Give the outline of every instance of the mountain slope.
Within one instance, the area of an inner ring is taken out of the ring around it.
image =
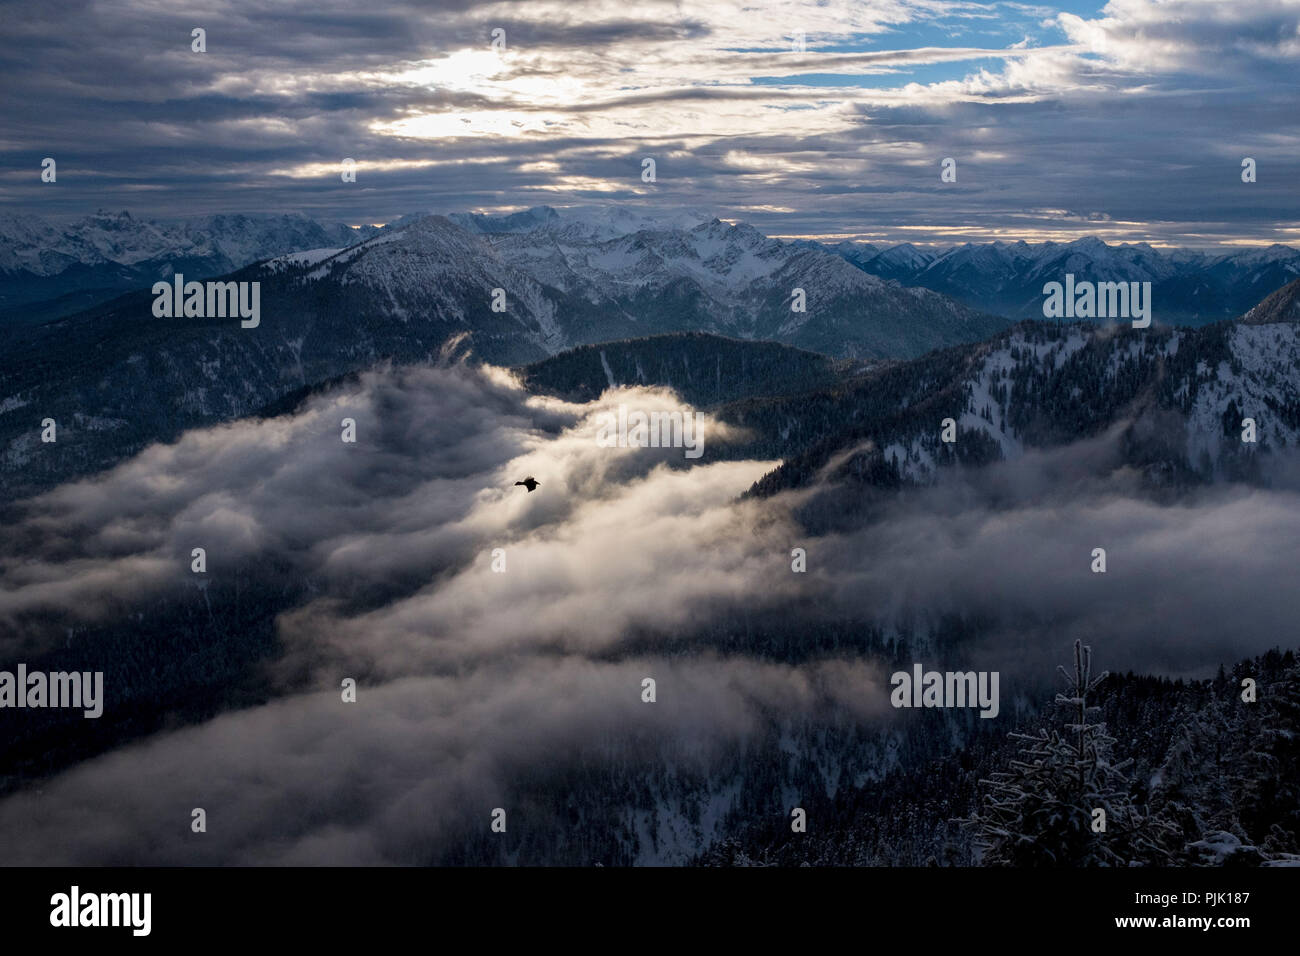
[[[150,292],[131,293],[101,308],[37,327],[0,329],[5,359],[0,371],[0,474],[13,497],[110,465],[153,441],[169,441],[186,428],[243,417],[378,362],[426,362],[450,349],[501,365],[536,363],[572,347],[601,342],[617,344],[530,369],[539,385],[579,397],[597,394],[610,383],[660,383],[682,388],[693,402],[727,403],[719,413],[752,430],[754,441],[718,453],[786,459],[785,467],[761,482],[760,492],[806,482],[838,452],[869,439],[875,451],[854,453],[840,468],[874,483],[929,482],[944,462],[984,463],[1096,433],[1124,420],[1140,422],[1126,453],[1131,461],[1165,482],[1250,474],[1267,451],[1300,441],[1294,289],[1270,298],[1240,325],[1140,330],[1030,323],[978,344],[952,346],[915,359],[855,368],[767,345],[743,348],[734,339],[768,340],[843,357],[908,354],[987,333],[987,319],[927,290],[908,289],[864,273],[837,256],[713,220],[686,230],[638,230],[606,239],[555,216],[512,233],[472,233],[443,217],[423,217],[345,249],[316,248],[266,260],[228,278],[261,283],[261,325],[243,330],[236,319],[154,319]],[[1243,450],[1225,421],[1257,420],[1260,444]],[[957,418],[962,438],[955,446],[939,442],[939,421]],[[59,443],[40,443],[40,422],[58,421]],[[806,292],[808,312],[791,312],[788,298],[795,287]],[[630,344],[627,339],[686,332],[710,332]],[[498,289],[506,310],[492,309]]]
[[[565,298],[548,296],[536,283],[505,265],[485,244],[442,219],[428,218],[350,248],[286,256],[233,273],[226,279],[260,283],[260,325],[244,330],[237,318],[154,318],[151,292],[133,292],[97,309],[38,326],[0,329],[5,359],[0,371],[0,474],[14,495],[113,464],[151,441],[169,441],[188,428],[245,416],[298,389],[384,361],[419,362],[435,359],[447,344],[472,333],[473,349],[482,359],[507,364],[538,359],[558,349],[554,317]],[[57,444],[40,443],[40,422],[48,416],[59,424]],[[510,311],[491,311],[492,288],[510,288]]]
[[[650,228],[608,237],[605,230],[569,225],[559,216],[534,229],[488,234],[495,250],[543,284],[567,292],[629,321],[640,335],[696,330],[743,338],[769,339],[839,357],[874,358],[918,355],[930,349],[981,338],[1005,326],[1005,319],[962,306],[945,296],[876,278],[818,248],[772,240],[746,224],[730,225],[714,219],[687,229]],[[794,311],[796,290],[802,290],[804,311]]]
[[[376,231],[371,227],[354,229],[339,223],[322,223],[300,216],[271,216],[215,215],[177,221],[138,220],[125,211],[115,214],[101,212],[60,226],[38,217],[0,216],[0,321],[36,321],[68,315],[179,272],[194,280],[224,274],[270,256],[306,249],[331,246],[339,248],[355,244]]]
[[[639,385],[670,387],[692,405],[707,406],[753,396],[795,394],[830,387],[860,367],[855,363],[833,360],[819,354],[768,342],[751,342],[695,332],[662,335],[579,347],[520,369],[521,380],[531,390],[578,402],[593,401],[608,387]]]
[[[1300,276],[1300,251],[1282,245],[1231,253],[1159,250],[1146,244],[1110,245],[1091,237],[1064,243],[993,242],[923,250],[907,243],[882,250],[873,245],[845,243],[825,248],[872,275],[944,293],[970,305],[1018,319],[1042,318],[1043,285],[1073,273],[1078,281],[1151,281],[1154,319],[1165,324],[1200,325],[1238,316],[1273,290]]]
[[[1024,323],[984,344],[954,349],[880,369],[825,394],[799,400],[763,399],[726,406],[717,414],[767,436],[757,453],[777,451],[776,434],[798,435],[802,446],[754,487],[759,495],[808,484],[829,465],[832,477],[887,488],[935,482],[944,468],[957,464],[978,465],[1019,458],[1031,450],[1056,448],[1116,430],[1116,457],[1079,467],[1132,467],[1154,488],[1217,480],[1258,480],[1271,454],[1300,444],[1300,325],[1293,320],[1264,323],[1222,323],[1195,329],[1105,330],[1081,324]],[[944,443],[939,432],[946,417],[957,423],[957,442]],[[1242,441],[1244,418],[1256,421],[1257,442]]]
[[[1265,324],[1279,322],[1293,322],[1300,321],[1300,278],[1270,295],[1244,315],[1240,321],[1249,324]]]
[[[781,244],[750,229],[712,221],[689,230],[639,231],[605,239],[604,220],[553,223],[519,234],[472,233],[443,217],[427,215],[343,249],[318,244],[244,268],[225,279],[260,284],[261,318],[258,328],[243,329],[235,319],[154,318],[150,291],[131,292],[101,307],[47,323],[0,326],[5,359],[0,371],[0,470],[17,494],[107,466],[151,441],[172,439],[186,428],[246,416],[292,393],[382,361],[422,362],[438,356],[450,343],[484,361],[509,365],[532,362],[574,346],[679,331],[702,331],[784,342],[845,357],[910,354],[954,340],[978,339],[1003,322],[961,307],[930,291],[905,289],[863,273],[836,256]],[[39,423],[49,417],[60,425],[58,446],[39,443]],[[806,290],[808,312],[791,313],[788,300],[796,286]]]

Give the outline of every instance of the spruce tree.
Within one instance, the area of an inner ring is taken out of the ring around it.
[[[1241,729],[1227,698],[1232,692],[1225,679],[1222,683],[1228,690],[1217,689],[1209,701],[1200,707],[1190,704],[1181,705],[1172,717],[1178,728],[1171,740],[1152,786],[1152,805],[1183,834],[1181,841],[1188,844],[1218,833],[1230,833],[1240,839],[1247,839],[1239,820],[1237,795],[1241,789],[1244,760],[1240,745]]]
[[[1259,732],[1246,758],[1250,773],[1240,799],[1242,824],[1267,853],[1293,855],[1300,852],[1300,667],[1291,666],[1263,688],[1260,699]]]
[[[1076,641],[1073,673],[1057,668],[1066,681],[1067,691],[1056,696],[1056,703],[1067,710],[1066,722],[1059,727],[1041,728],[1037,734],[1010,734],[1023,743],[1018,757],[1010,761],[1008,770],[995,772],[980,782],[989,788],[982,808],[964,823],[975,830],[975,842],[982,864],[1020,866],[1119,866],[1167,861],[1170,827],[1165,822],[1147,816],[1133,801],[1123,772],[1129,762],[1116,763],[1113,753],[1114,741],[1103,723],[1089,722],[1097,710],[1088,700],[1108,674],[1092,677],[1091,649]],[[1104,811],[1104,831],[1093,830],[1102,818],[1096,811]]]

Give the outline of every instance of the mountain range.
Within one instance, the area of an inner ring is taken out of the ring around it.
[[[372,226],[352,228],[341,223],[320,222],[300,215],[254,217],[245,215],[217,215],[166,221],[137,218],[126,212],[100,212],[60,225],[39,216],[0,214],[0,322],[35,321],[60,317],[94,306],[129,290],[147,287],[178,272],[197,278],[220,275],[271,256],[304,249],[354,244],[378,231]]]
[[[47,322],[11,322],[0,326],[6,360],[0,374],[0,467],[29,488],[101,466],[153,439],[169,440],[188,428],[247,415],[291,392],[385,360],[402,363],[428,361],[451,345],[492,363],[521,365],[583,344],[680,331],[700,331],[795,345],[841,358],[909,356],[955,342],[978,341],[1006,324],[1002,319],[967,308],[942,295],[869,276],[835,255],[775,242],[748,228],[713,220],[688,229],[619,231],[605,220],[575,224],[551,219],[524,233],[484,233],[439,216],[422,216],[384,229],[365,242],[343,247],[313,247],[254,263],[224,277],[260,284],[261,322],[255,330],[221,318],[158,319],[152,313],[152,292],[141,289],[74,315]],[[35,455],[29,416],[58,421],[69,444],[63,456]],[[791,293],[804,288],[808,311],[792,311]]]
[[[1151,281],[1154,320],[1165,324],[1196,325],[1237,317],[1271,292],[1300,276],[1300,251],[1281,244],[1226,253],[1189,250],[1161,250],[1144,243],[1111,245],[1090,237],[1064,243],[999,242],[928,247],[907,244],[883,247],[867,243],[843,242],[833,246],[813,245],[833,251],[865,272],[909,286],[919,286],[949,295],[971,306],[1013,319],[1042,318],[1043,286],[1048,282],[1060,282],[1070,273],[1079,281]]]
[[[609,386],[662,384],[711,407],[711,414],[746,431],[747,440],[710,451],[720,457],[782,459],[782,464],[756,484],[752,493],[765,495],[832,477],[849,489],[832,511],[839,521],[866,486],[884,490],[931,485],[951,466],[990,464],[1116,432],[1115,457],[1105,459],[1105,467],[1129,467],[1151,487],[1168,489],[1221,480],[1259,481],[1275,454],[1300,446],[1300,283],[1299,279],[1273,294],[1241,320],[1200,327],[1147,329],[1026,321],[977,344],[956,346],[907,361],[833,364],[787,348],[780,357],[747,355],[751,368],[768,383],[767,389],[748,382],[737,351],[750,353],[756,345],[714,338],[673,336],[612,343],[573,351],[524,368],[524,379],[532,388],[573,400],[589,400]],[[1244,418],[1254,419],[1256,442],[1242,442]],[[940,423],[953,419],[956,441],[943,442]],[[721,388],[724,367],[730,386]]]
[[[823,297],[862,294],[891,297],[889,283],[941,293],[974,310],[1015,320],[1042,317],[1043,285],[1072,273],[1078,281],[1151,281],[1157,322],[1197,325],[1238,316],[1300,274],[1300,251],[1284,245],[1224,252],[1157,248],[1145,243],[1111,245],[1091,236],[1068,242],[1002,242],[935,245],[775,240],[741,224],[742,233],[715,249],[716,233],[694,231],[715,218],[705,210],[681,208],[648,210],[610,206],[556,208],[541,206],[501,215],[454,213],[447,220],[516,259],[510,263],[539,281],[640,316],[652,296],[664,295],[685,312],[706,312],[717,321],[729,309],[755,325],[784,325],[775,315],[760,316],[773,293],[789,297],[793,288],[782,288],[793,276],[780,270],[800,253],[817,252],[837,257],[887,285],[864,284],[843,274],[827,275]],[[411,214],[380,227],[313,220],[301,215],[260,216],[220,215],[161,221],[102,211],[61,225],[37,216],[0,215],[0,322],[35,322],[69,315],[179,272],[196,279],[218,276],[268,258],[313,249],[342,249],[386,231],[399,230],[430,214]],[[922,310],[934,321],[949,304],[911,292],[882,305],[877,321],[887,323],[903,312]],[[914,347],[931,347],[951,329],[912,334]],[[822,328],[803,332],[804,347],[815,347]],[[864,350],[890,345],[888,336],[858,344]]]
[[[782,483],[817,466],[852,436],[872,435],[888,453],[866,471],[905,480],[924,475],[950,454],[982,460],[1112,422],[1139,394],[1158,393],[1163,404],[1204,425],[1231,407],[1254,409],[1265,446],[1294,442],[1295,362],[1277,364],[1277,355],[1294,355],[1295,285],[1251,302],[1240,325],[1216,325],[1202,332],[1033,323],[1007,331],[1005,319],[965,307],[943,293],[900,285],[815,244],[782,242],[712,218],[689,227],[660,225],[638,213],[608,208],[565,214],[544,207],[506,216],[416,216],[389,225],[356,243],[357,231],[296,219],[255,221],[219,216],[207,223],[227,238],[197,240],[189,247],[228,261],[257,254],[261,243],[298,243],[298,249],[241,267],[225,278],[261,283],[261,325],[249,330],[228,319],[156,319],[150,291],[138,290],[69,317],[0,325],[0,473],[16,495],[116,463],[153,440],[170,441],[186,429],[254,414],[378,362],[418,363],[455,353],[502,365],[527,365],[534,380],[566,378],[569,397],[591,397],[612,383],[666,384],[705,404],[731,403],[726,412],[757,431],[752,453],[787,460],[770,481]],[[93,220],[105,229],[72,248],[140,263],[157,262],[154,228],[123,216]],[[1200,474],[1234,467],[1231,445],[1186,449],[1178,467]],[[936,444],[937,413],[957,419],[966,439],[953,448]],[[1114,249],[1084,241],[1066,259],[1038,256],[1090,275],[1075,257]],[[54,271],[58,255],[19,256],[10,248],[0,260]],[[48,417],[60,423],[59,454],[41,446],[37,424]],[[925,252],[895,248],[890,261],[943,262]],[[794,289],[804,289],[808,311],[791,310]]]

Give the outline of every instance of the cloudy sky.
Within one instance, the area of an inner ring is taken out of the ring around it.
[[[356,3],[352,0],[218,0],[190,9],[162,0],[9,5],[0,28],[0,103],[7,121],[0,142],[0,209],[60,216],[106,208],[162,217],[215,212],[294,211],[351,222],[384,222],[413,211],[495,210],[598,202],[701,207],[777,235],[926,240],[1099,236],[1186,244],[1300,240],[1299,0],[1069,0],[1043,4],[960,0],[694,0]],[[40,161],[49,155],[59,162],[57,184],[40,183]],[[1239,165],[1248,156],[1258,160],[1258,183],[1242,184]],[[344,157],[358,161],[357,183],[344,184],[338,172]],[[958,182],[940,183],[942,158],[957,159]],[[191,30],[206,29],[206,53],[191,52]],[[645,157],[657,160],[657,182],[640,181]],[[504,30],[505,50],[491,48],[495,29]]]

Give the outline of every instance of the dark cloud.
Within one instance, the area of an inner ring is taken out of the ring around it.
[[[1300,137],[1294,112],[1296,4],[1268,0],[1222,5],[1127,3],[1089,21],[1066,16],[1044,34],[1058,47],[1018,49],[990,67],[999,50],[972,42],[966,28],[992,17],[1008,29],[1052,13],[1009,5],[864,6],[845,11],[799,3],[758,5],[739,18],[727,2],[646,4],[632,11],[599,4],[398,3],[365,10],[343,3],[229,3],[197,13],[123,1],[29,10],[7,20],[0,58],[7,139],[0,147],[0,208],[59,216],[110,206],[160,216],[229,211],[301,212],[332,220],[383,222],[420,208],[439,212],[604,199],[706,207],[779,235],[845,235],[884,239],[1036,238],[1085,233],[1197,245],[1241,239],[1293,241]],[[455,123],[428,137],[397,136],[384,126],[422,114],[488,116],[499,110],[544,124],[520,136],[451,136]],[[492,28],[508,30],[511,82],[463,86],[459,66],[426,82],[410,81],[410,70],[488,47]],[[432,162],[428,166],[368,168],[353,189],[328,172],[345,157],[381,162]],[[717,164],[709,157],[743,148],[771,161],[766,175]],[[639,181],[639,157],[648,153],[661,159],[660,181],[649,191]],[[782,52],[796,24],[808,25],[815,45],[805,54]],[[903,92],[913,68],[947,61],[943,75]],[[862,73],[843,87],[803,85],[812,73]],[[57,187],[39,183],[39,162],[51,154],[61,162]],[[940,184],[937,163],[947,155],[959,159],[958,184]],[[1259,161],[1259,181],[1247,188],[1238,177],[1244,155]],[[208,29],[209,53],[190,53],[189,30]],[[948,26],[946,47],[923,30]],[[786,77],[774,85],[749,85],[755,77]],[[322,171],[285,177],[278,172],[318,167]]]

